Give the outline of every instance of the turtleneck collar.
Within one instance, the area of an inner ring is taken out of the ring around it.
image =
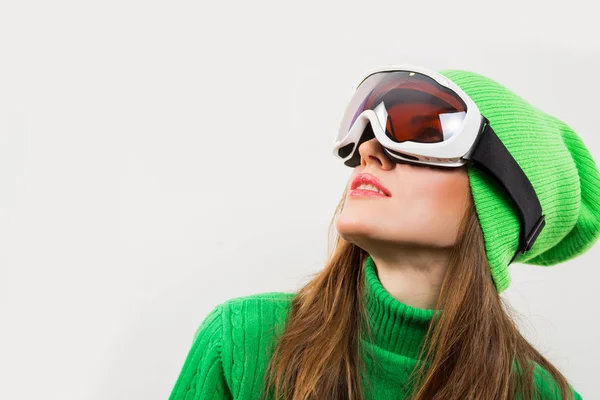
[[[374,261],[369,254],[364,264],[365,288],[365,300],[372,332],[374,344],[383,349],[406,357],[417,358],[429,324],[436,310],[412,307],[394,298],[382,285],[379,279]]]

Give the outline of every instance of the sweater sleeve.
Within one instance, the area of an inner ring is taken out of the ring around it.
[[[193,342],[178,378],[168,400],[224,400],[233,398],[225,380],[221,356],[223,326],[222,322],[223,308],[222,304],[214,308],[201,323],[194,336]]]

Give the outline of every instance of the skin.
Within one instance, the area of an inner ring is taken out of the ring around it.
[[[435,306],[447,268],[449,254],[456,243],[459,223],[472,200],[466,166],[455,168],[438,168],[395,162],[388,157],[376,139],[372,139],[360,145],[361,165],[353,169],[350,182],[360,173],[369,173],[377,177],[391,193],[391,197],[351,196],[349,190],[343,209],[336,222],[336,227],[340,236],[367,251],[374,260],[382,286],[396,299],[413,307],[431,309]]]

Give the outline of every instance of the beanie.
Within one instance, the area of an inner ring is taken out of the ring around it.
[[[538,196],[545,219],[545,225],[531,249],[517,257],[513,262],[543,266],[550,266],[569,260],[587,251],[600,236],[600,175],[598,167],[590,152],[579,136],[567,124],[535,107],[502,85],[487,77],[471,72],[460,70],[445,70],[439,72],[455,83],[474,101],[482,115],[488,118],[493,129],[530,181]],[[487,258],[495,286],[499,293],[510,285],[509,263],[519,246],[520,222],[517,210],[508,196],[500,186],[484,172],[469,164],[467,169],[473,200],[483,234]]]

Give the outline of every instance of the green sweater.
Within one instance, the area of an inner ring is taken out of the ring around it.
[[[272,292],[234,298],[216,306],[202,322],[195,335],[192,346],[170,396],[169,400],[247,399],[251,400],[260,399],[262,381],[268,360],[267,345],[280,332],[288,312],[294,293]],[[380,283],[373,260],[369,256],[365,265],[365,299],[373,332],[374,342],[364,342],[374,350],[375,360],[365,359],[374,399],[382,400],[405,399],[408,394],[400,389],[417,363],[417,356],[429,323],[433,315],[433,310],[415,308],[394,299]],[[560,399],[554,387],[549,385],[538,385],[543,393],[543,399]],[[576,391],[576,399],[582,399]]]

